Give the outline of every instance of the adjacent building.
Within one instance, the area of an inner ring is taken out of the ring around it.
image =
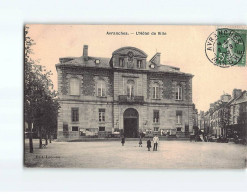
[[[243,91],[239,89],[235,89],[234,88],[232,97],[233,96],[232,100],[228,103],[229,113],[230,111],[229,124],[229,128],[233,131],[235,131],[243,137],[246,137],[247,131],[247,91]]]
[[[223,136],[224,137],[234,131],[243,136],[246,136],[247,128],[247,92],[240,89],[234,89],[232,93],[232,96],[228,94],[226,94],[222,95],[220,99],[214,103],[210,104],[210,109],[204,114],[203,112],[203,119],[200,123],[204,123],[204,128],[209,134],[214,135],[215,135],[215,137]],[[202,118],[200,115],[199,118]]]
[[[192,116],[193,120],[193,130],[197,129],[198,127],[198,111],[195,106],[195,103],[193,106],[193,112]]]
[[[192,81],[193,75],[181,72],[179,68],[160,64],[160,58],[161,54],[157,53],[148,60],[145,52],[140,49],[133,47],[123,47],[115,50],[110,58],[106,58],[89,56],[88,47],[86,44],[83,49],[83,54],[79,57],[67,57],[59,58],[59,62],[56,66],[58,77],[58,83],[59,101],[61,106],[58,119],[58,139],[62,140],[75,139],[84,136],[83,131],[90,131],[101,137],[118,130],[122,132],[127,137],[137,137],[140,132],[150,131],[158,133],[168,131],[179,136],[186,136],[193,131],[193,122]]]
[[[217,137],[226,135],[226,128],[229,122],[229,117],[228,113],[229,113],[228,109],[227,104],[230,100],[231,99],[231,95],[227,94],[225,94],[221,96],[221,98],[212,105],[210,105],[211,111],[210,121],[212,133]]]

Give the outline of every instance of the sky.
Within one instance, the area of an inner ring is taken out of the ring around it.
[[[222,94],[226,93],[231,94],[234,88],[247,90],[247,67],[236,67],[222,68],[214,65],[207,59],[205,52],[205,43],[210,34],[216,30],[217,26],[193,26],[187,25],[183,26],[169,25],[171,26],[161,25],[36,25],[29,25],[29,36],[37,43],[33,47],[33,52],[32,59],[39,60],[39,64],[45,66],[47,70],[51,70],[53,74],[52,80],[57,91],[57,74],[55,66],[59,61],[59,57],[78,57],[82,56],[83,49],[83,45],[88,45],[88,56],[111,58],[113,52],[120,47],[129,46],[137,47],[142,50],[148,55],[147,61],[157,52],[161,52],[161,64],[179,67],[181,72],[190,73],[194,75],[192,82],[193,101],[197,109],[205,111],[209,110],[209,104],[218,100]],[[126,32],[130,35],[107,35],[107,32]],[[234,28],[247,29],[247,26],[228,26],[228,28]],[[136,35],[140,32],[147,32],[149,35]],[[158,32],[164,32],[163,35],[158,35]],[[153,31],[157,35],[151,35]]]

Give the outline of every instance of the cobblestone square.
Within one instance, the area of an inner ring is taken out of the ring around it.
[[[158,151],[148,151],[146,147],[146,141],[143,141],[143,147],[138,147],[138,141],[128,141],[128,139],[123,147],[119,141],[87,142],[53,142],[43,149],[38,149],[38,140],[34,140],[34,154],[29,153],[28,140],[25,140],[25,167],[42,167],[85,168],[123,168],[154,169],[158,168],[173,169],[199,169],[204,168],[209,169],[224,168],[228,169],[237,168],[246,168],[246,146],[229,143],[194,142],[184,141],[160,141],[158,147]]]

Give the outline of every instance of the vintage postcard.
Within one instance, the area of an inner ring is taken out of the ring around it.
[[[25,24],[24,29],[24,132],[24,167],[65,168],[156,169],[246,169],[247,161],[247,64],[246,60],[247,26],[141,25],[67,25]]]

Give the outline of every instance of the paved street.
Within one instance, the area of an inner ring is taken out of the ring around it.
[[[29,167],[53,167],[76,168],[152,168],[165,168],[180,169],[187,168],[191,169],[196,168],[246,168],[247,150],[247,146],[239,145],[232,143],[222,143],[200,142],[178,141],[160,141],[157,152],[147,150],[145,141],[142,147],[138,147],[138,141],[126,141],[125,146],[121,146],[120,141],[98,142],[54,142],[50,144],[44,149],[38,149],[38,140],[34,140],[34,153],[30,155],[28,145],[28,140],[25,140],[25,164]]]

